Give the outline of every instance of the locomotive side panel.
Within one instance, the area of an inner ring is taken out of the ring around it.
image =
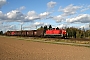
[[[44,33],[48,35],[53,34],[53,30],[46,30],[46,33]]]
[[[52,30],[46,30],[46,33],[44,34],[49,35],[58,35],[62,34],[62,30],[58,30],[54,29]]]
[[[56,37],[56,36],[61,37],[66,37],[66,30],[64,29],[53,29],[49,30],[46,30],[46,33],[43,35],[47,36],[51,36]]]

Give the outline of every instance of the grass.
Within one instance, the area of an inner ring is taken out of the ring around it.
[[[77,41],[77,40],[70,40],[70,39],[54,39],[52,38],[52,39],[51,38],[37,38],[37,37],[30,37],[28,38],[28,37],[8,37],[8,36],[3,36],[3,37],[12,38],[13,39],[14,38],[14,39],[18,39],[18,40],[25,40],[25,41],[43,42],[43,43],[51,43],[51,44],[63,44],[63,45],[85,46],[85,47],[90,47],[90,41]],[[2,37],[2,36],[1,36]]]
[[[52,40],[54,39],[50,40],[49,38],[30,38],[32,39],[28,39],[28,41],[41,42],[45,43],[58,44],[69,45],[80,46],[84,46],[89,47],[90,46],[90,42],[88,41],[89,42],[85,41],[73,41],[64,39],[60,39]],[[26,40],[25,38],[24,40]]]

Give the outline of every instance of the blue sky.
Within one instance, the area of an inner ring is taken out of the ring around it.
[[[37,25],[39,28],[42,24],[42,26],[46,25],[50,25],[50,23],[53,27],[57,27],[58,26],[59,28],[66,27],[70,27],[74,26],[72,27],[82,28],[84,27],[85,29],[89,29],[90,17],[90,0],[0,0],[0,26],[1,29],[0,30],[6,31],[9,30],[20,30],[20,26],[23,25],[23,29],[35,29]]]

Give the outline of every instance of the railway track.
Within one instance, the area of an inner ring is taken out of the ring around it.
[[[38,38],[43,39],[56,40],[63,40],[61,39],[65,40],[78,41],[90,41],[90,39],[84,38],[68,38],[56,37],[27,37],[25,36],[24,38],[28,39],[27,38],[40,39]],[[8,36],[11,37],[21,37],[23,36]]]

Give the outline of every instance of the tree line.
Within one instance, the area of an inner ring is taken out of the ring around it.
[[[82,29],[75,28],[73,27],[69,27],[71,28],[66,28],[68,35],[68,37],[75,38],[89,38],[90,36],[90,30],[85,30],[84,28]]]

